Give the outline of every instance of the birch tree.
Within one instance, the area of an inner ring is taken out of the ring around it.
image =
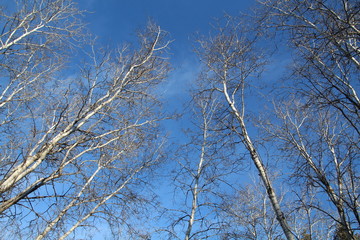
[[[233,121],[228,127],[237,135],[249,155],[261,178],[264,187],[266,191],[277,219],[287,239],[295,239],[287,220],[286,216],[281,208],[279,200],[272,182],[269,177],[268,171],[261,156],[250,135],[246,121],[249,119],[246,114],[246,99],[245,95],[247,87],[250,86],[250,80],[259,75],[265,63],[264,56],[256,50],[256,42],[257,36],[248,31],[245,23],[229,16],[223,25],[217,26],[217,34],[204,40],[199,40],[199,56],[204,65],[204,79],[212,89],[216,89],[222,96],[228,107],[222,109],[232,115]]]
[[[207,91],[199,93],[195,90],[191,105],[193,111],[192,118],[192,127],[186,133],[190,139],[189,143],[179,147],[176,159],[178,159],[178,166],[175,171],[175,192],[174,194],[176,206],[171,229],[172,238],[188,240],[193,239],[218,239],[222,227],[222,223],[219,217],[219,205],[225,192],[233,191],[232,187],[231,178],[241,167],[241,155],[235,161],[234,149],[232,139],[229,135],[231,131],[220,131],[221,125],[218,120],[219,118],[224,120],[224,115],[219,116],[218,110],[222,104],[217,98],[212,95],[212,91]]]
[[[315,104],[318,108],[331,107],[340,112],[343,117],[359,135],[359,113],[360,103],[358,94],[359,88],[360,51],[359,47],[360,25],[360,8],[359,1],[353,0],[333,0],[329,1],[313,0],[300,1],[296,0],[269,0],[267,1],[259,1],[265,8],[266,16],[263,22],[265,28],[271,28],[275,27],[281,31],[290,44],[291,48],[295,50],[295,54],[296,64],[294,68],[294,72],[298,78],[299,93],[307,96],[309,104]]]
[[[0,18],[2,30],[0,35],[1,69],[3,80],[0,97],[0,107],[10,109],[5,114],[2,110],[3,120],[1,125],[8,123],[12,113],[19,107],[16,103],[23,105],[23,101],[27,101],[42,93],[40,84],[44,84],[50,77],[52,73],[59,71],[63,65],[65,59],[74,45],[84,36],[83,25],[80,20],[82,12],[76,9],[75,5],[70,1],[56,0],[58,1],[25,1],[9,2],[1,8],[0,14]],[[16,13],[5,9],[17,8]],[[29,89],[33,91],[24,91]]]
[[[120,238],[124,230],[134,231],[128,221],[134,214],[134,209],[140,213],[139,203],[145,203],[147,198],[142,191],[146,183],[145,171],[158,164],[162,156],[161,147],[163,143],[159,133],[158,124],[164,117],[160,110],[160,103],[154,93],[155,88],[166,76],[169,69],[166,56],[166,49],[169,43],[166,39],[166,33],[154,24],[149,24],[145,30],[138,33],[138,43],[125,45],[114,51],[103,51],[94,45],[86,48],[87,60],[80,68],[63,68],[71,52],[79,49],[83,35],[78,17],[81,13],[72,1],[62,0],[20,1],[15,8],[3,9],[1,15],[2,34],[0,38],[1,64],[0,129],[2,136],[0,140],[1,161],[0,202],[1,223],[5,237],[20,239],[24,236],[40,239],[63,239],[75,235],[78,228],[90,226],[97,221],[107,224]]]
[[[270,204],[269,199],[266,193],[254,178],[253,183],[247,185],[241,189],[237,190],[235,196],[231,196],[224,199],[222,206],[223,211],[222,216],[226,221],[223,232],[223,239],[254,239],[252,240],[261,239],[278,239],[282,236],[282,232],[278,222]]]
[[[294,88],[288,91],[290,97],[286,101],[294,104],[276,104],[278,117],[283,121],[283,126],[275,128],[277,139],[284,144],[282,149],[292,153],[291,158],[301,159],[292,166],[296,169],[294,176],[299,177],[304,181],[317,189],[317,196],[320,205],[312,207],[327,214],[329,218],[333,219],[333,227],[341,230],[341,235],[347,239],[354,239],[359,225],[358,216],[358,202],[359,188],[358,178],[359,124],[359,46],[360,6],[358,1],[343,0],[339,1],[268,1],[259,1],[265,8],[264,26],[269,29],[276,29],[288,42],[294,53],[294,62],[292,79]],[[334,207],[334,212],[322,205],[320,201],[324,196]]]
[[[282,143],[279,148],[287,159],[297,159],[291,163],[294,170],[293,175],[300,187],[309,189],[309,185],[315,192],[315,196],[317,200],[311,203],[305,204],[308,208],[325,214],[325,218],[332,220],[331,228],[335,231],[335,228],[340,226],[347,239],[354,239],[354,232],[357,228],[359,224],[358,211],[359,178],[358,173],[357,155],[358,147],[352,143],[355,132],[352,127],[340,116],[333,112],[317,110],[311,108],[307,109],[303,107],[286,105],[278,108],[277,113],[283,124],[276,127],[273,125],[268,129],[274,139]],[[328,201],[333,207],[329,208]]]
[[[202,122],[201,127],[203,132],[199,158],[195,171],[187,168],[191,176],[192,180],[190,186],[190,191],[191,201],[187,223],[184,240],[192,239],[198,234],[196,234],[198,230],[194,229],[194,224],[201,219],[198,217],[199,213],[199,208],[206,205],[204,202],[202,205],[199,199],[204,192],[211,189],[205,186],[209,185],[212,181],[211,179],[206,180],[206,169],[209,165],[211,160],[208,154],[209,136],[210,126],[212,122],[212,114],[214,114],[214,108],[216,108],[216,101],[210,102],[206,99],[199,99],[198,102],[201,112],[200,114]],[[204,217],[205,221],[209,217]],[[202,232],[204,231],[200,230]]]

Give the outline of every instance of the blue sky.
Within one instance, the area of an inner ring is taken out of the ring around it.
[[[120,42],[127,40],[132,33],[134,29],[144,25],[149,18],[154,19],[162,28],[171,33],[172,37],[176,42],[172,45],[175,49],[184,47],[188,49],[190,44],[187,38],[192,34],[197,31],[204,33],[209,29],[209,23],[215,17],[221,17],[223,13],[236,14],[240,12],[246,12],[250,6],[254,3],[254,0],[165,0],[78,0],[80,9],[88,10],[90,13],[86,15],[85,21],[89,23],[89,27],[94,34],[100,37],[102,41]]]
[[[256,0],[164,0],[76,0],[79,4],[79,8],[88,11],[84,20],[88,25],[90,32],[95,35],[101,44],[113,46],[120,45],[125,42],[129,42],[134,41],[134,32],[145,25],[149,19],[154,20],[163,30],[168,31],[170,35],[170,39],[174,40],[170,46],[171,60],[173,70],[162,88],[162,95],[166,100],[169,111],[176,110],[180,111],[182,104],[186,102],[188,91],[192,81],[196,78],[199,71],[199,61],[193,51],[194,37],[196,33],[207,35],[211,28],[210,23],[216,18],[221,18],[225,13],[237,16],[240,12],[247,13]],[[173,136],[183,128],[186,127],[185,121],[172,122],[166,123],[166,128]]]
[[[193,41],[192,36],[198,32],[202,34],[207,34],[210,29],[210,24],[213,19],[222,17],[224,13],[235,15],[241,12],[245,12],[249,11],[250,6],[254,4],[256,0],[170,0],[76,0],[79,4],[79,8],[88,11],[84,19],[87,24],[92,34],[98,37],[98,41],[103,44],[111,46],[134,40],[134,31],[146,25],[147,19],[152,19],[164,30],[170,32],[170,38],[175,41],[171,45],[172,61],[174,69],[174,74],[178,73],[183,77],[189,77],[188,71],[193,72],[194,65],[198,61],[192,51]]]

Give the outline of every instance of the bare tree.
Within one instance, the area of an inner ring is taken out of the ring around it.
[[[260,74],[265,61],[264,56],[256,50],[256,35],[248,31],[245,23],[236,19],[228,16],[222,26],[217,27],[218,32],[216,36],[212,36],[205,40],[199,40],[200,48],[198,51],[201,59],[205,67],[205,72],[204,77],[211,89],[214,89],[222,94],[228,106],[226,109],[233,117],[233,121],[228,127],[236,133],[249,155],[261,178],[274,211],[279,222],[287,239],[294,239],[294,236],[289,226],[285,215],[281,209],[279,201],[265,165],[261,157],[250,136],[246,122],[247,118],[245,107],[245,94],[252,78],[256,78]]]
[[[210,127],[212,120],[212,114],[214,114],[214,110],[217,106],[216,101],[210,102],[209,103],[209,99],[199,99],[198,101],[199,107],[201,111],[202,123],[201,127],[203,132],[202,141],[199,160],[194,172],[193,170],[186,167],[191,175],[192,180],[190,186],[190,193],[192,197],[191,202],[190,213],[188,218],[186,230],[184,240],[189,240],[195,236],[193,228],[195,221],[199,221],[196,217],[196,213],[199,212],[198,208],[202,206],[199,202],[200,195],[206,191],[205,186],[212,182],[213,179],[208,182],[206,181],[202,184],[205,173],[206,167],[208,167],[211,160],[209,155],[208,157],[209,133]]]
[[[307,185],[294,188],[294,185],[290,185],[295,196],[291,199],[287,200],[289,207],[293,212],[291,221],[294,227],[294,231],[298,237],[298,238],[303,240],[308,239],[331,239],[334,233],[334,220],[328,217],[328,213],[318,210],[319,203],[323,202],[323,200],[319,198],[318,192],[318,188],[311,185]],[[334,211],[329,211],[332,213]]]
[[[225,116],[219,116],[218,108],[220,108],[221,104],[211,91],[207,91],[199,93],[195,90],[191,105],[193,112],[191,116],[192,122],[191,128],[186,131],[188,137],[190,138],[189,143],[179,147],[176,156],[178,163],[175,172],[175,191],[174,195],[176,207],[173,211],[175,216],[172,217],[172,221],[171,232],[174,238],[189,240],[190,239],[217,239],[222,226],[222,224],[219,218],[219,207],[223,194],[228,191],[232,191],[231,176],[238,171],[240,159],[234,159],[234,153],[235,149],[232,143],[232,139],[229,135],[230,131],[221,131],[222,126],[217,119]]]
[[[343,231],[347,233],[347,239],[353,239],[355,230],[359,224],[358,211],[358,191],[359,185],[358,166],[356,159],[357,146],[352,144],[355,133],[347,130],[354,129],[348,124],[344,124],[342,117],[333,112],[318,110],[317,111],[312,108],[307,109],[296,105],[286,105],[283,107],[279,107],[277,111],[279,117],[282,121],[282,125],[275,128],[273,124],[268,130],[275,139],[282,143],[280,148],[288,159],[297,159],[293,163],[294,171],[293,176],[301,182],[303,187],[310,186],[316,190],[316,198],[319,200],[306,205],[313,210],[323,212],[334,222],[333,227],[340,225]],[[324,193],[337,211],[334,212],[321,200],[325,198]]]
[[[93,46],[88,53],[90,61],[84,64],[77,76],[60,69],[66,59],[66,53],[61,50],[72,45],[75,50],[81,35],[81,25],[76,18],[80,13],[71,1],[64,0],[20,1],[18,11],[13,13],[3,11],[1,15],[1,23],[3,27],[1,38],[1,71],[3,72],[0,102],[1,159],[0,184],[2,225],[9,238],[21,238],[22,235],[39,239],[64,239],[80,227],[92,226],[91,221],[108,220],[108,226],[124,225],[131,230],[131,225],[127,221],[133,214],[133,207],[147,199],[140,194],[146,182],[145,170],[157,164],[162,157],[161,148],[163,141],[159,135],[158,122],[165,117],[160,111],[160,103],[154,94],[154,89],[166,75],[169,69],[165,53],[169,43],[166,39],[166,33],[154,24],[149,24],[145,31],[138,32],[139,42],[135,46],[127,45],[116,51],[102,51]],[[71,71],[79,71],[75,67]]]
[[[289,40],[293,49],[296,51],[295,57],[296,61],[295,72],[298,77],[300,91],[298,92],[308,97],[308,103],[316,105],[321,108],[331,106],[341,113],[345,120],[349,122],[355,131],[359,134],[359,116],[360,102],[358,94],[359,88],[360,50],[359,46],[360,26],[360,5],[358,1],[346,0],[333,0],[329,1],[315,0],[308,0],[304,1],[294,0],[267,0],[259,2],[266,7],[265,9],[267,17],[262,21],[266,28],[271,27],[275,27],[283,32],[283,37]]]
[[[6,11],[6,5],[1,9],[0,18],[2,29],[0,37],[1,66],[0,70],[4,79],[2,86],[0,98],[0,107],[4,108],[6,104],[7,109],[13,110],[20,106],[13,104],[17,103],[22,104],[22,100],[28,100],[40,94],[39,84],[46,82],[52,73],[59,71],[66,57],[73,45],[79,41],[83,35],[82,30],[83,25],[79,19],[81,11],[77,10],[72,1],[60,0],[55,1],[20,1],[16,2],[18,12],[10,12]],[[25,91],[30,88],[34,91]],[[7,115],[13,112],[8,110]],[[7,121],[0,123],[4,125]]]
[[[294,104],[277,104],[277,113],[284,125],[275,130],[278,141],[288,144],[282,148],[293,158],[297,160],[294,166],[296,170],[294,176],[299,177],[308,184],[318,189],[317,199],[324,198],[324,193],[336,210],[336,214],[321,204],[312,207],[327,214],[335,222],[333,226],[341,230],[341,234],[348,239],[354,239],[359,225],[358,201],[359,189],[358,175],[359,127],[359,111],[360,103],[358,95],[359,87],[359,49],[360,5],[358,1],[343,0],[339,1],[324,1],[316,0],[296,1],[270,0],[268,1],[259,1],[265,8],[266,17],[262,19],[265,27],[269,28],[275,27],[289,43],[295,54],[295,64],[293,70],[294,88],[290,90],[290,97],[286,101]]]
[[[224,225],[223,234],[223,239],[254,239],[252,240],[261,239],[279,239],[282,235],[282,231],[270,204],[267,194],[259,184],[260,182],[253,179],[253,182],[238,190],[235,196],[231,196],[224,199],[222,206],[223,211],[222,218],[226,219],[227,224]]]

